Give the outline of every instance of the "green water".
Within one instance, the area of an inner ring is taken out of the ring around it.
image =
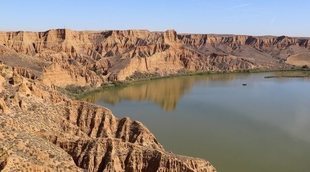
[[[119,117],[128,116],[132,119],[142,121],[155,135],[164,146],[166,150],[179,154],[204,158],[208,160],[221,172],[259,172],[263,171],[278,172],[310,172],[310,78],[264,78],[264,76],[290,74],[292,73],[258,73],[256,74],[219,74],[171,78],[142,82],[125,87],[107,89],[97,93],[88,95],[85,99],[111,109]],[[291,75],[303,75],[297,71]],[[242,86],[245,82],[248,86]]]

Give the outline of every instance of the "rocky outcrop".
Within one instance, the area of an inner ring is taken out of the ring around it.
[[[0,65],[0,72],[3,79],[2,86],[3,90],[0,93],[0,106],[1,110],[0,117],[0,169],[4,171],[17,171],[21,170],[36,171],[147,171],[215,171],[215,169],[208,161],[200,159],[181,156],[166,152],[161,144],[157,141],[155,137],[142,123],[126,118],[119,119],[114,116],[110,110],[89,103],[72,100],[64,96],[53,87],[47,86],[40,81],[26,78],[21,75],[14,69],[4,65]]]
[[[152,32],[144,30],[132,30],[110,31],[95,32],[85,31],[74,31],[66,29],[57,29],[44,32],[2,32],[0,35],[0,60],[12,66],[31,68],[47,85],[66,86],[70,85],[91,86],[97,87],[106,82],[118,80],[122,81],[132,77],[135,73],[154,74],[160,76],[164,76],[183,72],[224,71],[229,71],[259,69],[287,69],[291,67],[292,63],[285,63],[288,58],[297,54],[301,54],[310,53],[309,38],[295,38],[284,36],[277,37],[267,36],[228,35],[196,34],[179,34],[173,30],[169,30],[164,32]],[[15,64],[14,61],[20,61],[24,63]],[[293,63],[299,65],[304,63]]]
[[[133,144],[127,142],[123,142],[117,139],[97,139],[95,140],[80,140],[72,142],[60,142],[57,144],[64,149],[69,151],[73,157],[76,163],[83,168],[92,171],[129,171],[127,172],[143,171],[147,172],[152,171],[183,171],[187,172],[200,171],[215,171],[211,164],[203,160],[199,159],[192,158],[179,156],[163,151],[159,149],[151,149],[141,146]]]

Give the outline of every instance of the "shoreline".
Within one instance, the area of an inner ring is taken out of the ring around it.
[[[65,88],[58,87],[59,91],[73,99],[77,100],[81,100],[90,94],[92,94],[108,89],[123,87],[124,87],[136,84],[143,82],[154,80],[166,79],[170,78],[183,77],[195,76],[204,75],[225,74],[249,74],[258,73],[279,72],[309,72],[310,70],[310,69],[306,68],[295,68],[293,69],[284,69],[266,70],[260,69],[244,70],[228,71],[230,72],[224,71],[216,71],[194,72],[187,72],[162,76],[153,76],[140,78],[138,79],[132,78],[128,80],[121,81],[117,81],[106,83],[99,87],[94,87],[84,86],[86,87],[78,86],[68,86]],[[284,78],[282,77],[291,78],[295,78],[310,77],[310,75],[306,76],[275,76],[271,75],[273,76],[265,76],[264,78],[268,79],[277,78]]]

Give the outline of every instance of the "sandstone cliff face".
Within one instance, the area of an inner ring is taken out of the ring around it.
[[[152,32],[141,30],[108,31],[98,32],[74,31],[65,29],[57,29],[44,32],[4,32],[0,33],[0,60],[13,66],[18,67],[25,67],[33,69],[36,76],[40,77],[47,85],[65,86],[70,85],[82,85],[99,86],[103,83],[116,80],[125,80],[137,73],[154,74],[161,76],[169,75],[181,72],[216,71],[228,71],[258,69],[281,69],[290,67],[291,62],[285,63],[288,57],[300,54],[309,54],[310,48],[308,38],[294,38],[283,36],[279,37],[265,36],[260,37],[231,35],[184,34],[178,34],[174,31],[170,30],[163,32]],[[23,63],[17,64],[13,63],[11,59],[24,59]],[[306,60],[308,64],[309,59],[307,55]],[[60,79],[59,75],[64,76]]]
[[[155,137],[144,125],[137,121],[133,121],[128,118],[119,119],[114,116],[110,110],[85,102],[71,100],[63,96],[52,87],[44,85],[41,81],[29,79],[19,75],[17,71],[10,67],[4,65],[0,65],[0,72],[2,80],[0,98],[0,170],[7,171],[17,171],[21,170],[36,171],[147,171],[215,171],[215,169],[208,161],[200,159],[181,156],[166,152],[161,144],[157,141]]]

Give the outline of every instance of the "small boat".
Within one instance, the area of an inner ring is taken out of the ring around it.
[[[245,83],[243,83],[242,86],[247,86],[247,84]]]

